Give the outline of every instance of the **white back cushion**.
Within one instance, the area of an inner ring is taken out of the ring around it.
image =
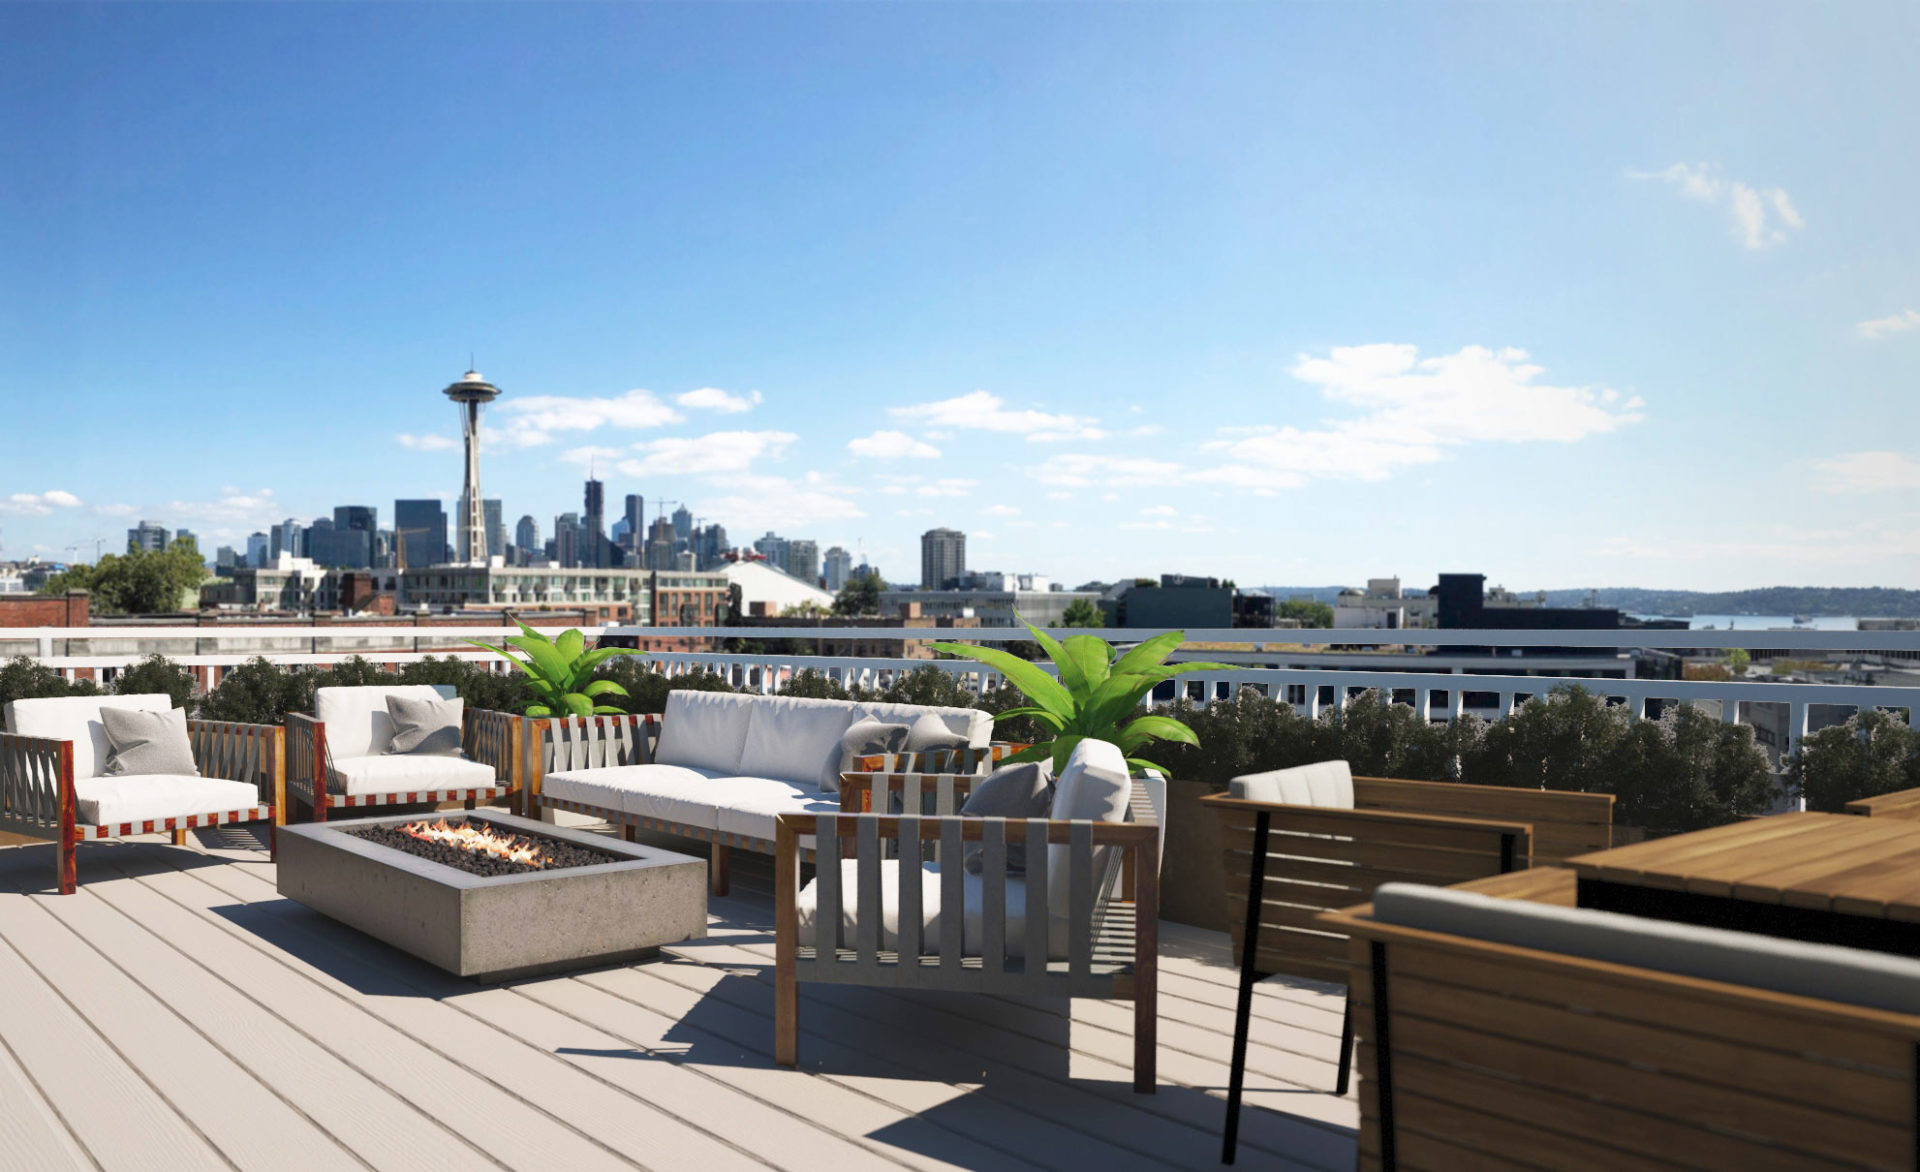
[[[1342,759],[1232,778],[1229,784],[1229,795],[1235,798],[1274,803],[1347,809],[1354,809],[1354,790],[1349,764]]]
[[[737,770],[741,776],[787,781],[836,791],[842,755],[841,738],[853,721],[853,705],[843,701],[789,697],[751,697],[749,725]]]
[[[1699,978],[1904,1013],[1920,1013],[1920,960],[1883,953],[1593,910],[1564,907],[1411,884],[1383,883],[1374,894],[1374,919],[1386,923]]]
[[[1050,819],[1119,822],[1126,820],[1131,789],[1128,766],[1120,748],[1110,742],[1084,739],[1074,748],[1056,783]],[[1059,920],[1070,912],[1071,875],[1069,865],[1071,846],[1063,843],[1048,846],[1048,895],[1050,916]],[[1107,856],[1112,848],[1100,848],[1095,850],[1094,881],[1097,885],[1104,877]]]
[[[862,702],[853,705],[856,719],[866,716],[872,716],[884,722],[912,725],[920,717],[927,714],[936,715],[954,733],[966,736],[970,747],[984,747],[990,744],[994,721],[990,714],[976,709],[904,704]]]
[[[13,734],[73,742],[73,768],[75,781],[98,777],[108,757],[109,745],[99,711],[106,707],[165,712],[174,706],[171,697],[165,694],[142,694],[125,696],[81,696],[14,700],[6,706],[7,726]]]
[[[732,775],[738,772],[747,737],[754,701],[767,699],[742,694],[677,690],[668,693],[655,758],[658,763],[718,770]]]
[[[450,685],[378,685],[371,686],[319,688],[316,692],[314,716],[325,725],[324,733],[328,752],[335,760],[385,754],[392,744],[393,726],[386,708],[386,697],[391,696],[428,700],[453,698],[458,691]]]

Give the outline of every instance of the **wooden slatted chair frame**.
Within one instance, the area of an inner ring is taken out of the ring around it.
[[[332,810],[382,806],[460,801],[470,810],[483,803],[514,798],[522,789],[522,760],[521,741],[524,718],[514,714],[465,707],[462,720],[462,750],[469,759],[493,766],[498,784],[488,787],[364,794],[332,793],[325,780],[331,775],[332,756],[328,748],[324,722],[306,714],[288,713],[285,718],[289,755],[287,786],[292,795],[310,808],[312,821],[325,821]]]
[[[548,773],[652,762],[662,722],[660,713],[528,720],[525,793],[528,816],[536,817],[541,809],[562,809],[599,818],[620,829],[630,841],[638,830],[652,830],[709,843],[709,893],[723,897],[730,891],[730,855],[734,848],[772,856],[777,848],[773,840],[630,813],[617,809],[550,797],[544,793],[543,780]],[[1012,746],[996,745],[986,749],[941,750],[922,754],[873,755],[856,760],[861,769],[904,768],[926,765],[960,765],[973,769],[1012,753]],[[842,808],[848,808],[844,779],[853,778],[856,794],[866,795],[862,773],[843,774]]]
[[[1683,1167],[1755,1170],[1914,1168],[1920,1160],[1915,1104],[1920,1093],[1920,1017],[1376,922],[1366,904],[1322,917],[1326,930],[1350,939],[1359,1045],[1361,1120],[1359,1167],[1367,1172],[1468,1167]],[[1472,884],[1482,894],[1539,899],[1527,889]],[[1568,873],[1561,894],[1545,901],[1571,904],[1573,883]]]
[[[1153,1094],[1156,1082],[1159,823],[1144,782],[1133,781],[1126,822],[961,817],[956,813],[979,774],[910,774],[885,776],[886,787],[930,801],[937,813],[898,816],[868,813],[778,816],[775,862],[776,922],[775,1061],[790,1067],[798,1063],[798,987],[801,982],[1133,1001],[1135,1022],[1134,1091]],[[938,942],[923,939],[921,869],[899,865],[897,948],[882,949],[882,860],[928,858],[939,863],[941,909],[964,907],[964,844],[981,843],[982,937],[978,956],[966,956],[964,915],[941,914]],[[1008,845],[1039,842],[1068,845],[1069,891],[1067,958],[1033,962],[1050,955],[1049,850],[1026,850],[1023,958],[1008,957],[1005,905]],[[800,946],[798,914],[804,837],[813,837],[817,892],[816,931],[833,935],[830,945]],[[843,934],[842,860],[855,859],[859,918],[851,934]],[[1096,875],[1097,851],[1106,853],[1105,867]]]
[[[56,888],[61,895],[77,891],[76,848],[80,842],[169,832],[175,845],[184,845],[191,829],[266,820],[276,827],[284,824],[286,769],[284,730],[277,726],[227,722],[188,720],[187,729],[196,767],[202,776],[255,784],[261,800],[253,806],[192,816],[100,825],[80,825],[75,787],[72,741],[0,733],[0,830],[31,838],[52,840],[56,845]],[[277,854],[277,835],[270,830],[270,852]]]
[[[1920,820],[1920,789],[1906,789],[1848,802],[1844,807],[1845,813],[1854,815],[1911,820]]]
[[[1228,918],[1240,977],[1222,1161],[1234,1162],[1254,986],[1268,977],[1282,974],[1348,985],[1334,1093],[1345,1096],[1351,1082],[1354,1018],[1351,963],[1346,940],[1317,920],[1322,912],[1366,902],[1381,883],[1396,881],[1448,885],[1517,870],[1610,846],[1612,795],[1355,777],[1353,809],[1255,802],[1215,794],[1201,799],[1220,817],[1226,856]]]

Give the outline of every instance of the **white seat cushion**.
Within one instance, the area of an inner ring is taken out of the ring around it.
[[[75,781],[99,776],[108,758],[110,744],[98,712],[103,706],[147,711],[165,711],[173,708],[172,698],[164,693],[120,696],[88,696],[24,699],[12,701],[5,707],[9,731],[17,735],[73,742],[73,768]]]
[[[315,718],[324,724],[327,752],[333,759],[362,758],[387,753],[391,746],[394,728],[386,706],[386,697],[393,696],[422,700],[450,699],[457,693],[451,687],[435,685],[393,685],[319,688],[315,694]]]
[[[492,766],[459,757],[440,755],[384,754],[343,759],[333,758],[329,791],[353,796],[364,795],[489,788],[499,784]]]
[[[254,785],[214,778],[179,775],[117,775],[75,781],[76,817],[80,824],[99,826],[247,810],[265,805]]]
[[[936,863],[921,864],[922,955],[937,955],[940,949],[941,907],[940,869]],[[984,952],[984,883],[980,875],[963,876],[963,953],[972,957]],[[882,905],[881,949],[898,950],[900,860],[891,859],[880,861]],[[1025,956],[1025,887],[1022,878],[1008,877],[1005,887],[1005,925],[1004,954],[1011,959]],[[857,860],[843,859],[840,892],[843,947],[854,947],[859,913],[857,893]],[[815,946],[818,917],[817,879],[809,881],[798,894],[796,905],[801,946]],[[1064,920],[1056,921],[1049,949],[1053,960],[1066,958]]]
[[[546,775],[542,782],[542,795],[556,799],[709,830],[717,829],[716,771],[661,764],[645,764],[564,771]]]
[[[1388,883],[1375,890],[1374,919],[1386,923],[1790,994],[1910,1014],[1920,1013],[1920,959],[1589,909],[1570,908],[1412,884]]]
[[[714,780],[712,798],[718,803],[716,830],[769,841],[775,838],[777,815],[784,813],[811,814],[836,814],[840,812],[837,795],[822,793],[810,784],[755,777],[729,777]],[[802,836],[802,846],[811,847],[813,836]]]
[[[737,774],[749,727],[753,702],[762,698],[739,694],[677,690],[668,693],[654,760],[662,764]]]
[[[1355,804],[1352,777],[1348,763],[1343,760],[1335,760],[1232,778],[1229,783],[1229,795],[1234,798],[1273,803],[1345,809],[1353,809]]]
[[[737,773],[744,777],[776,779],[804,784],[814,790],[836,790],[843,757],[841,738],[853,721],[853,707],[849,702],[792,697],[756,697],[750,708],[749,726]]]
[[[991,743],[994,719],[989,713],[976,709],[921,705],[860,702],[853,704],[854,719],[871,716],[884,722],[912,725],[923,715],[934,714],[953,732],[966,736],[971,747],[985,747]]]

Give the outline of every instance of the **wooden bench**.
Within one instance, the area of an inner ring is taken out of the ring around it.
[[[1916,1167],[1916,1063],[1920,1063],[1920,1016],[1381,922],[1366,905],[1324,915],[1325,928],[1351,938],[1351,1002],[1359,1028],[1361,1169],[1690,1167],[1756,1170]],[[1489,896],[1572,906],[1574,875],[1548,868],[1463,886]]]
[[[1229,927],[1241,976],[1223,1158],[1230,1163],[1235,1145],[1253,986],[1267,977],[1281,974],[1351,986],[1352,964],[1348,939],[1320,920],[1321,913],[1366,902],[1379,885],[1393,881],[1447,885],[1515,871],[1609,845],[1613,796],[1369,778],[1351,778],[1353,808],[1266,802],[1216,795],[1201,799],[1220,818],[1225,855]],[[1345,1011],[1334,1093],[1346,1094],[1351,1072],[1353,1009],[1350,998]]]

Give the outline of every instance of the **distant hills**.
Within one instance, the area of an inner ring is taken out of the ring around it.
[[[1556,589],[1546,590],[1548,606],[1577,607],[1591,599],[1595,606],[1615,608],[1624,612],[1681,617],[1701,614],[1887,617],[1920,617],[1920,591],[1888,588],[1787,587],[1783,586],[1727,592],[1707,592],[1623,587]],[[1303,595],[1331,605],[1345,586],[1311,587],[1269,586],[1255,588],[1285,599]],[[1525,596],[1534,591],[1514,591]]]

